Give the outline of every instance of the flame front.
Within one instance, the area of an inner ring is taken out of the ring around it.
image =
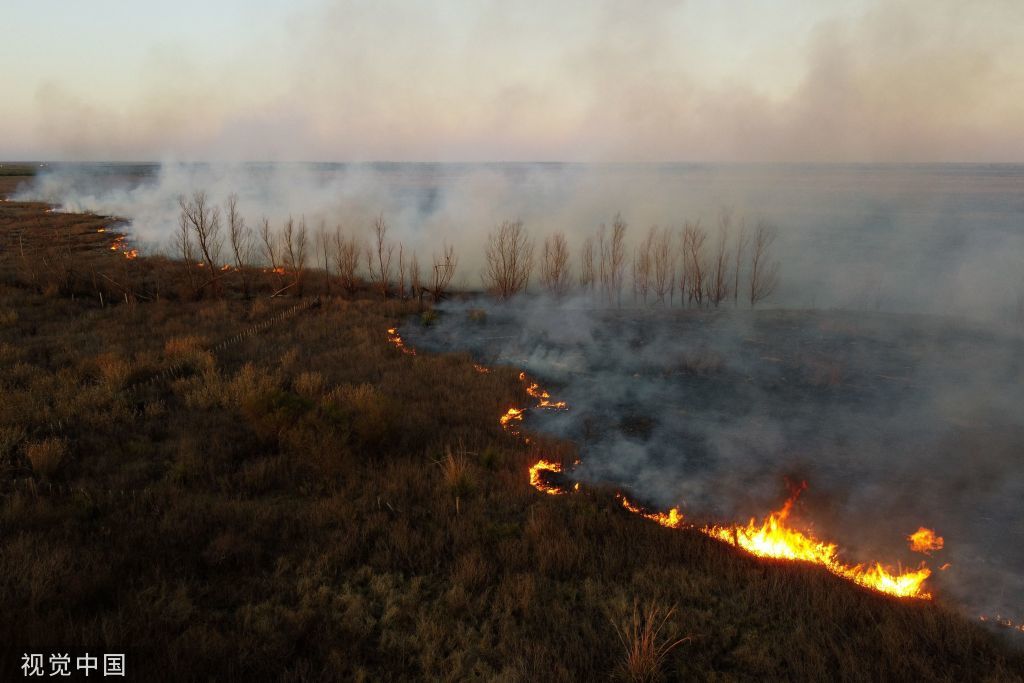
[[[823,566],[832,573],[865,587],[894,596],[927,599],[933,597],[924,589],[924,583],[932,571],[923,565],[916,570],[890,569],[877,562],[867,565],[847,565],[839,559],[838,545],[815,538],[810,532],[791,528],[787,523],[790,512],[800,491],[786,501],[780,510],[771,513],[759,524],[752,518],[746,526],[730,525],[713,525],[698,528],[703,533],[759,557],[806,562]],[[666,512],[646,510],[619,494],[623,508],[668,528],[696,528],[685,521],[678,508],[672,508]],[[542,458],[529,469],[529,483],[540,492],[554,495],[568,492],[560,487],[549,484],[542,476],[543,472],[562,472],[562,466]],[[552,401],[549,393],[534,382],[529,382],[524,371],[519,377],[526,385],[526,392],[537,401],[536,408],[567,409],[566,402]],[[524,417],[524,409],[512,407],[498,421],[507,432],[518,434],[517,427]],[[942,539],[931,532],[931,547],[936,543],[941,547]],[[578,481],[572,489],[579,491]]]
[[[912,551],[928,554],[934,551],[941,550],[944,545],[944,541],[943,537],[937,535],[934,530],[928,529],[924,527],[920,527],[917,531],[907,537]]]
[[[122,235],[115,238],[115,239],[109,248],[111,251],[120,252],[128,259],[134,259],[138,257],[139,253],[137,249],[131,248],[126,244],[126,237]],[[105,232],[105,228],[101,228],[97,232]]]
[[[559,487],[547,483],[541,476],[541,472],[545,472],[562,473],[562,465],[542,459],[529,468],[529,472],[530,480],[530,484],[539,491],[551,495],[558,495],[566,492]]]
[[[416,355],[416,351],[413,349],[406,346],[403,340],[397,331],[397,328],[388,328],[387,332],[389,341],[397,348],[407,355]]]
[[[752,518],[746,526],[713,525],[701,529],[705,534],[733,545],[757,556],[795,561],[802,561],[822,565],[831,572],[865,587],[896,596],[928,599],[932,596],[923,589],[923,583],[932,572],[923,566],[916,570],[898,570],[894,573],[877,562],[870,566],[845,564],[838,559],[838,550],[835,544],[819,540],[808,532],[799,531],[788,526],[786,521],[799,492],[788,499],[780,510],[771,513],[759,524]]]
[[[642,516],[655,522],[662,526],[675,529],[680,528],[684,525],[684,518],[677,508],[671,508],[667,513],[663,512],[648,512],[633,504],[624,496],[620,496],[621,503],[624,508],[633,513]]]

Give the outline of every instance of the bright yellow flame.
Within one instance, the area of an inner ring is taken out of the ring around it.
[[[623,507],[633,513],[638,514],[659,524],[659,525],[674,529],[683,527],[684,522],[683,515],[679,512],[678,508],[671,508],[667,513],[663,512],[647,512],[630,502],[624,495],[619,498]]]
[[[387,332],[389,341],[397,348],[407,355],[416,355],[416,351],[414,349],[407,347],[401,337],[398,333],[396,328],[388,328]]]
[[[929,554],[933,551],[940,550],[944,547],[944,541],[943,537],[939,536],[932,530],[921,526],[917,531],[907,537],[912,551]]]
[[[541,472],[549,472],[558,473],[562,472],[562,465],[542,459],[529,468],[530,484],[539,491],[552,495],[558,495],[566,492],[560,488],[547,483],[541,476]]]
[[[701,529],[706,534],[740,548],[756,556],[807,562],[824,566],[833,573],[859,584],[881,592],[902,597],[912,597],[928,599],[932,596],[923,590],[922,584],[932,572],[923,566],[916,570],[898,571],[894,572],[877,563],[872,566],[857,565],[852,566],[842,563],[838,558],[838,550],[835,544],[819,540],[810,534],[790,528],[786,523],[796,497],[794,494],[778,511],[770,513],[759,525],[753,518],[746,526],[728,526],[714,525]]]

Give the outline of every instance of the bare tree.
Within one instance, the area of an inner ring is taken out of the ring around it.
[[[264,258],[271,268],[274,273],[278,272],[279,266],[278,253],[278,236],[270,229],[269,219],[263,217],[260,224],[259,235]]]
[[[412,253],[409,264],[410,293],[413,298],[420,298],[423,290],[421,272],[415,249]]]
[[[399,275],[398,286],[398,295],[400,299],[405,299],[406,285],[407,263],[404,256],[404,244],[399,241],[399,252],[398,271]]]
[[[750,265],[750,279],[749,298],[751,307],[771,295],[777,286],[779,279],[779,261],[770,261],[770,249],[776,239],[777,231],[775,227],[763,221],[759,221],[753,235]]]
[[[226,206],[226,214],[228,222],[228,234],[235,268],[241,278],[244,296],[248,298],[250,294],[248,267],[251,263],[254,249],[254,237],[252,229],[247,226],[238,209],[238,195],[233,193],[228,196]]]
[[[707,236],[707,232],[701,227],[699,220],[694,223],[686,221],[683,230],[682,243],[683,257],[685,262],[684,275],[686,282],[686,289],[685,293],[689,302],[694,303],[699,307],[704,305],[707,269],[705,259],[704,248]]]
[[[482,277],[485,286],[502,299],[510,298],[527,287],[533,264],[533,245],[521,221],[504,221],[495,232],[489,233],[486,251],[486,268]]]
[[[627,226],[620,214],[616,214],[613,224],[611,236],[606,237],[606,227],[602,223],[598,232],[599,278],[603,292],[609,304],[621,305],[621,288],[624,274],[625,262],[625,232]]]
[[[197,290],[196,275],[195,270],[196,263],[195,246],[192,237],[192,233],[189,222],[183,211],[179,217],[179,228],[175,237],[175,247],[183,262],[190,288],[194,297]]]
[[[361,251],[358,241],[354,236],[344,237],[340,224],[335,230],[333,238],[333,255],[336,269],[342,288],[351,295],[357,290],[358,286],[357,272]]]
[[[658,303],[664,304],[667,296],[671,304],[671,298],[674,292],[675,278],[675,260],[672,248],[672,231],[668,228],[659,230],[655,228],[656,233],[653,248],[653,287]]]
[[[561,297],[567,293],[570,285],[569,250],[567,241],[564,233],[558,232],[544,239],[543,258],[541,264],[541,284],[552,294],[557,297]]]
[[[374,234],[374,245],[367,249],[367,265],[371,281],[380,289],[383,298],[387,299],[389,282],[391,278],[392,262],[394,245],[387,242],[387,236],[388,226],[381,213],[374,221],[372,227]]]
[[[634,297],[639,299],[642,303],[646,304],[652,282],[651,278],[652,262],[657,228],[652,226],[644,240],[634,249],[633,272]]]
[[[324,274],[326,294],[330,297],[331,289],[331,271],[330,267],[331,237],[326,228],[322,219],[315,236],[315,250],[323,268]]]
[[[719,217],[719,230],[710,269],[708,288],[708,302],[716,308],[728,295],[728,238],[730,227],[731,217],[728,212],[723,211]]]
[[[290,286],[297,286],[301,291],[301,282],[303,278],[307,255],[308,238],[306,224],[304,216],[300,221],[297,230],[293,218],[289,217],[285,224],[283,235],[284,259],[284,267],[294,275]]]
[[[588,236],[583,243],[580,254],[580,264],[579,283],[581,288],[585,290],[592,291],[595,284],[595,269],[594,246],[594,240],[592,236]]]
[[[610,281],[612,292],[617,305],[621,305],[621,289],[623,280],[625,264],[625,234],[627,225],[618,213],[614,219],[610,247]]]
[[[212,283],[217,290],[220,277],[219,267],[223,238],[221,231],[220,211],[218,207],[209,205],[208,198],[205,192],[196,190],[188,201],[184,195],[179,196],[179,204],[181,217],[191,229],[196,239],[196,243],[203,265],[209,270],[209,280],[199,288]]]
[[[434,254],[432,271],[430,275],[430,291],[435,302],[441,301],[446,295],[446,291],[453,279],[457,263],[457,258],[453,246],[445,245],[440,255]]]
[[[742,266],[744,255],[748,247],[750,238],[747,232],[745,219],[741,218],[739,222],[739,229],[735,246],[734,256],[733,273],[734,280],[733,285],[733,291],[734,307],[738,305],[738,299],[740,292],[740,281]]]

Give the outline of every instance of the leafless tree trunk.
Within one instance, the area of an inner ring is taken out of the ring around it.
[[[452,281],[457,264],[457,258],[453,246],[444,245],[441,255],[434,255],[430,284],[430,291],[435,302],[439,301],[445,297],[447,289]]]
[[[210,279],[207,284],[214,284],[215,291],[219,291],[219,271],[220,255],[223,241],[221,231],[220,211],[218,207],[209,207],[207,194],[202,191],[195,191],[190,200],[186,200],[185,195],[179,196],[179,204],[182,218],[191,228],[196,238],[196,243],[204,265],[208,270]]]
[[[421,293],[423,290],[421,271],[415,249],[412,253],[409,264],[409,273],[411,296],[418,299],[421,298]]]
[[[391,264],[395,245],[387,243],[387,234],[388,226],[381,213],[374,221],[373,226],[375,245],[367,250],[367,263],[371,281],[380,289],[383,299],[387,298],[392,265]]]
[[[616,214],[613,224],[611,236],[606,239],[606,229],[603,224],[598,230],[599,273],[602,289],[609,304],[621,305],[621,289],[625,266],[625,232],[627,226],[620,214]]]
[[[672,249],[672,231],[668,228],[660,230],[656,229],[656,235],[654,240],[653,253],[654,279],[653,285],[658,304],[665,304],[667,297],[671,298],[674,290],[674,276],[675,264],[674,253]]]
[[[707,268],[705,261],[704,247],[708,233],[700,225],[699,221],[691,223],[687,220],[684,226],[682,242],[685,262],[686,279],[688,288],[686,294],[690,303],[695,303],[699,307],[704,305]]]
[[[580,266],[579,283],[581,288],[587,291],[592,291],[595,284],[595,270],[594,247],[594,237],[588,236],[584,241],[581,248],[580,259]]]
[[[734,307],[738,306],[738,299],[740,292],[740,280],[743,261],[745,253],[749,244],[750,238],[747,232],[745,219],[741,218],[739,224],[739,229],[734,253],[733,290]]]
[[[652,284],[651,277],[652,261],[657,227],[652,227],[649,231],[647,236],[634,251],[633,268],[634,295],[642,303],[646,305],[649,292]]]
[[[398,295],[400,299],[405,299],[406,289],[406,285],[407,263],[404,256],[404,244],[399,241],[399,252],[398,271],[399,275],[398,286]]]
[[[315,250],[321,260],[324,273],[325,285],[325,290],[328,297],[331,293],[330,246],[331,238],[322,220],[321,220],[319,227],[315,236]]]
[[[336,228],[333,238],[333,254],[337,273],[342,287],[350,295],[354,293],[358,287],[357,273],[361,250],[357,239],[353,236],[346,238],[343,234],[340,224]]]
[[[238,210],[238,195],[233,193],[228,196],[226,209],[229,231],[229,240],[232,251],[235,268],[239,274],[242,282],[244,296],[248,298],[250,294],[250,288],[248,268],[251,264],[254,247],[254,238],[252,229],[248,227]]]
[[[486,268],[482,278],[485,286],[502,299],[510,298],[527,287],[533,264],[533,246],[521,221],[504,221],[495,232],[489,233],[486,251]]]
[[[750,266],[750,283],[749,296],[751,308],[772,294],[777,286],[779,279],[779,261],[770,261],[770,249],[776,239],[777,231],[775,227],[760,220],[753,235]]]
[[[719,219],[719,232],[711,267],[708,291],[708,301],[717,309],[721,302],[727,298],[728,294],[728,239],[731,217],[727,212],[723,212]]]
[[[194,270],[196,266],[196,262],[195,247],[192,238],[190,225],[186,216],[182,211],[179,217],[179,228],[176,234],[175,241],[175,247],[183,262],[192,296],[196,295],[197,291],[196,274]]]
[[[568,244],[564,233],[558,232],[545,239],[543,250],[543,257],[541,265],[541,284],[553,295],[557,297],[563,296],[568,292],[570,284],[569,251]]]
[[[294,220],[290,217],[285,224],[283,238],[285,253],[285,268],[293,273],[292,285],[296,286],[297,290],[301,295],[301,284],[306,263],[308,238],[304,216],[300,221],[298,229],[295,228]]]

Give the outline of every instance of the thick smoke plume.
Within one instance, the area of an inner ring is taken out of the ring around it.
[[[569,411],[530,415],[526,427],[578,443],[582,462],[571,475],[582,482],[610,484],[657,510],[677,506],[692,520],[743,522],[777,508],[793,484],[808,483],[795,515],[821,537],[837,540],[851,561],[879,560],[913,566],[927,558],[940,595],[974,614],[1001,614],[1019,620],[1024,589],[1024,482],[1020,446],[1024,437],[1024,339],[991,326],[936,318],[860,312],[726,311],[713,314],[656,309],[612,311],[594,308],[589,300],[524,300],[508,305],[486,305],[450,304],[433,326],[410,324],[404,333],[411,344],[429,350],[468,350],[484,362],[514,365],[541,379],[556,399],[568,402]],[[910,551],[906,537],[924,524],[945,537],[945,548],[927,557]]]

